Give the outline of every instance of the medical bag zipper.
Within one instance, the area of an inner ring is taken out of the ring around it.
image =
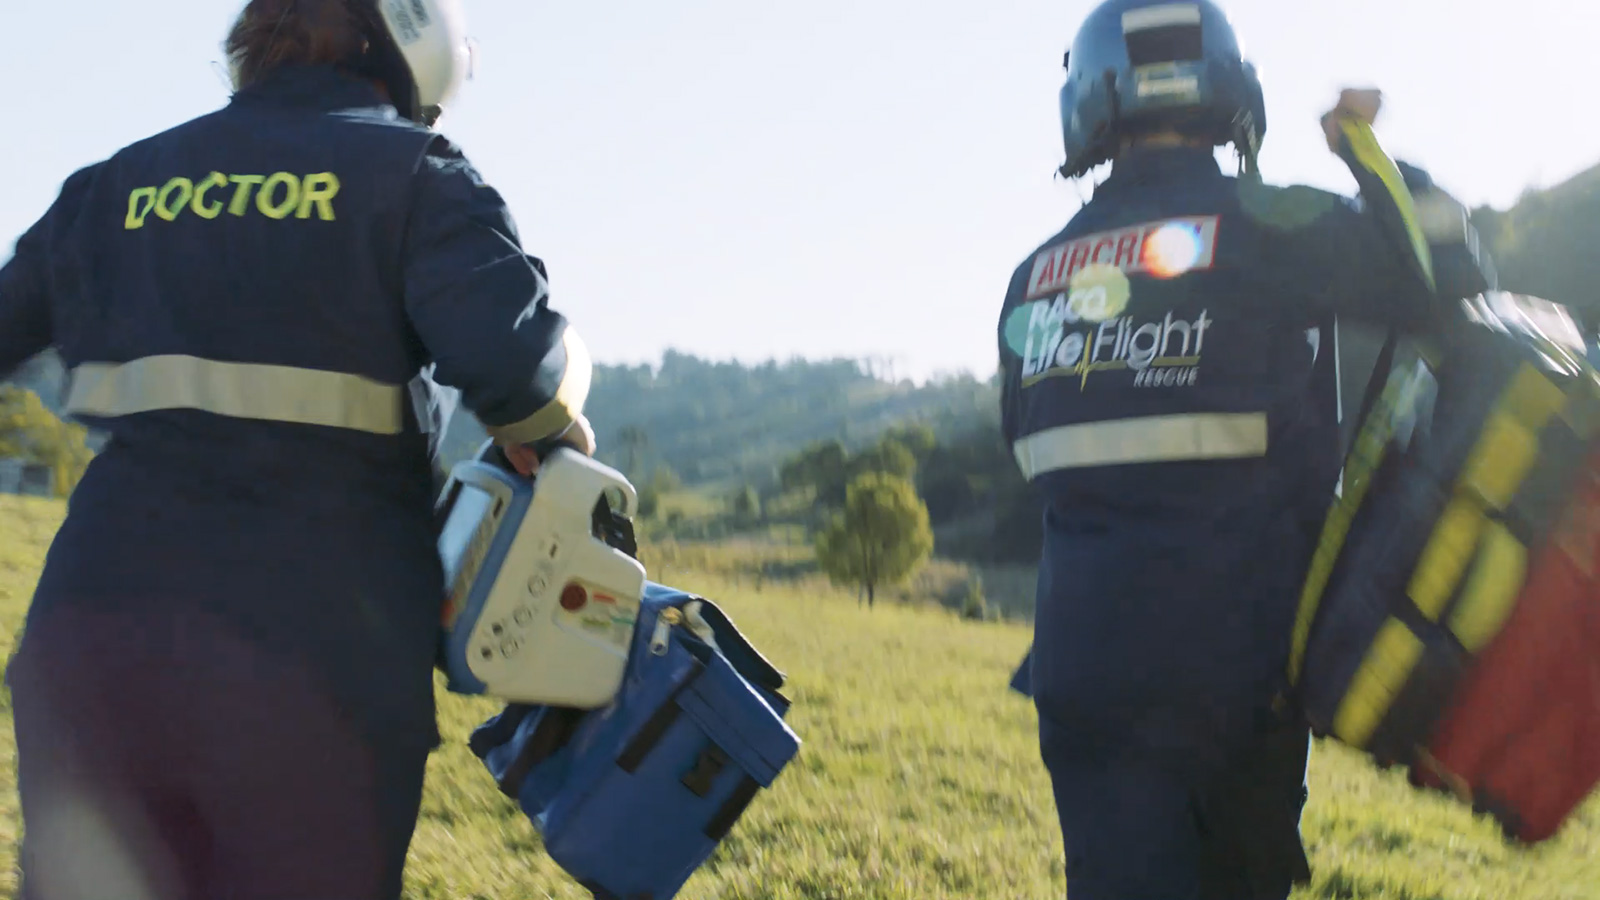
[[[662,656],[667,653],[671,628],[682,621],[682,613],[677,607],[670,607],[661,611],[657,619],[650,646],[651,653],[656,656]]]
[[[697,638],[706,644],[715,652],[721,652],[717,642],[714,629],[702,615],[703,601],[693,599],[682,608],[670,607],[662,611],[657,620],[650,645],[652,654],[658,656],[664,655],[667,651],[671,628],[682,624]]]

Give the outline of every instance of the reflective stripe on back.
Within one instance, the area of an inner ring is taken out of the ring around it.
[[[237,418],[334,427],[387,435],[402,432],[404,388],[345,373],[272,365],[222,362],[180,355],[146,357],[122,364],[88,363],[72,369],[66,414],[112,417],[166,409],[191,409]]]
[[[1194,414],[1157,416],[1079,424],[1048,429],[1017,440],[1013,450],[1019,466],[1028,480],[1052,471],[1108,465],[1257,457],[1267,452],[1267,416],[1263,413],[1238,414]]]

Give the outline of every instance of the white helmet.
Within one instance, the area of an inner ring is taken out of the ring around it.
[[[376,0],[390,36],[403,59],[411,83],[404,86],[413,103],[402,104],[402,113],[431,125],[471,74],[475,50],[467,36],[464,11],[461,0]]]

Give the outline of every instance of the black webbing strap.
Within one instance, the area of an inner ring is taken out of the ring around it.
[[[1382,393],[1388,384],[1397,350],[1400,335],[1398,330],[1392,328],[1387,331],[1385,341],[1377,357],[1365,391],[1359,412],[1349,433],[1350,437],[1342,448],[1342,455],[1347,456]]]

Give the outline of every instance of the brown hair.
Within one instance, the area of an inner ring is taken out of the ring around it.
[[[363,56],[368,46],[368,36],[378,24],[376,6],[371,0],[250,0],[232,27],[225,44],[227,55],[236,70],[239,88],[247,87],[278,66],[297,64],[327,64],[354,63]]]

